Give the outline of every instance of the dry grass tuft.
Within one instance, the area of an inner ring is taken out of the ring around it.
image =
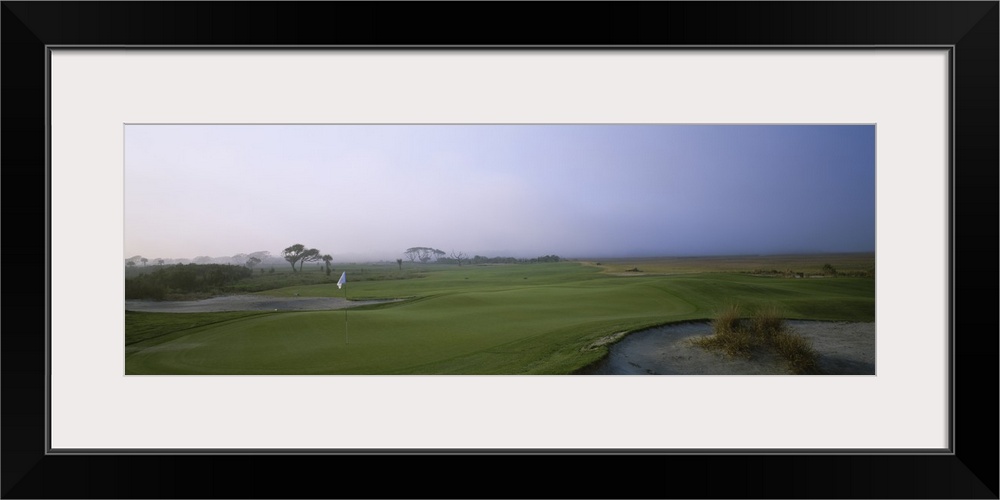
[[[729,305],[722,309],[713,322],[714,335],[693,340],[694,344],[703,348],[722,352],[731,357],[751,359],[756,351],[769,350],[776,353],[786,361],[790,371],[795,374],[819,374],[818,355],[812,348],[808,340],[796,333],[788,327],[779,309],[772,306],[757,308],[749,317],[745,317],[738,305]]]

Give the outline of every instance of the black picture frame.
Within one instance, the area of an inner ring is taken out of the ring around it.
[[[978,298],[995,305],[998,203],[998,28],[999,2],[688,2],[552,3],[545,9],[538,3],[127,2],[4,2],[2,6],[2,161],[7,190],[4,218],[9,233],[3,252],[9,293],[3,294],[6,327],[2,334],[2,494],[4,498],[196,498],[409,497],[802,498],[998,498],[997,317],[992,309],[979,306]],[[310,455],[173,454],[53,455],[46,451],[48,278],[62,263],[51,262],[47,190],[47,46],[128,46],[303,46],[578,47],[746,46],[951,47],[953,76],[951,247],[952,384],[952,454],[607,454],[589,455],[513,453]],[[44,240],[47,258],[44,281],[39,266],[38,246]],[[365,480],[372,470],[382,479]]]

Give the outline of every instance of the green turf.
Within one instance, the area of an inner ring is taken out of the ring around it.
[[[264,314],[260,312],[230,312],[170,314],[125,311],[125,351],[127,355],[154,344],[167,340],[166,336],[180,332],[186,332],[197,327],[218,325],[231,321]]]
[[[347,296],[354,299],[405,298],[409,300],[360,309],[281,313],[205,313],[196,321],[179,319],[186,314],[150,313],[126,318],[126,374],[567,374],[605,355],[606,347],[589,348],[603,336],[672,322],[712,318],[726,304],[776,305],[796,319],[873,321],[875,312],[875,279],[864,278],[797,279],[753,276],[739,273],[701,273],[648,276],[613,276],[592,265],[565,262],[544,264],[439,266],[411,274],[409,279],[352,281],[348,272]],[[260,293],[278,296],[345,296],[333,283],[295,286]]]

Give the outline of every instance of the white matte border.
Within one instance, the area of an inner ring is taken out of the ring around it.
[[[51,58],[52,220],[51,442],[53,449],[289,448],[304,449],[866,449],[893,450],[942,449],[948,447],[948,58],[946,50],[849,50],[436,51],[54,50]],[[877,376],[652,376],[123,376],[123,132],[125,123],[856,123],[877,125]]]

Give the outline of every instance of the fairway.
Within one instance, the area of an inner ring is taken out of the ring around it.
[[[593,346],[601,337],[680,321],[707,320],[726,304],[777,305],[792,319],[875,321],[875,279],[850,277],[803,279],[755,275],[743,272],[708,272],[702,262],[698,272],[623,275],[593,261],[500,265],[428,266],[402,279],[351,282],[349,273],[347,293],[351,299],[406,299],[402,301],[331,311],[220,313],[179,314],[130,312],[126,314],[126,374],[345,374],[374,375],[419,374],[571,374],[606,355],[607,345]],[[278,297],[344,297],[344,291],[331,284],[293,286],[260,293]]]

